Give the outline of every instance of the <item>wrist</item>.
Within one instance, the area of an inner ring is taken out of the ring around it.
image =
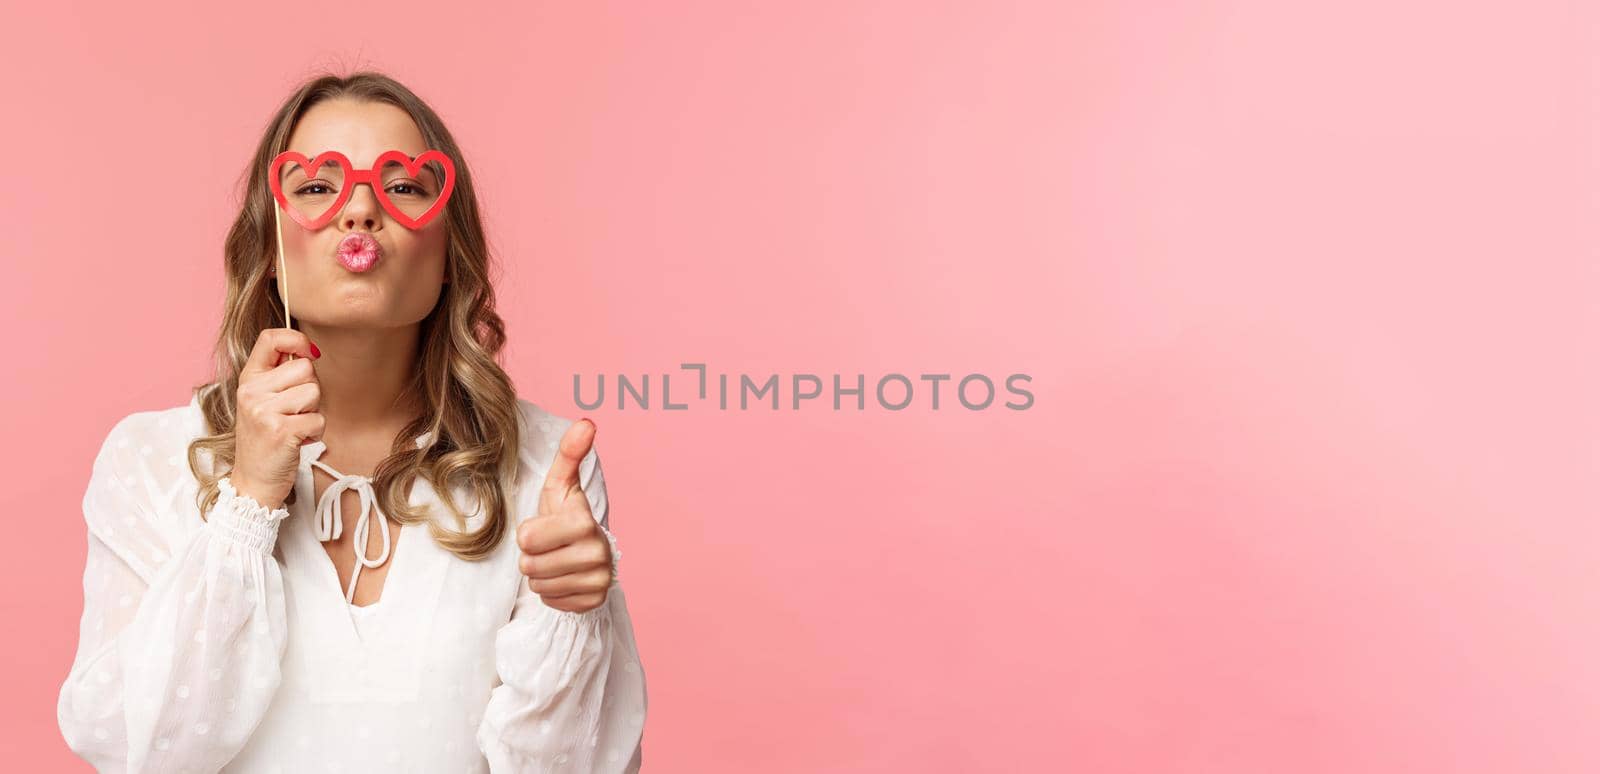
[[[248,497],[270,510],[275,510],[283,506],[286,495],[278,495],[267,488],[258,485],[251,481],[247,477],[229,474],[228,478],[234,489],[238,494]]]

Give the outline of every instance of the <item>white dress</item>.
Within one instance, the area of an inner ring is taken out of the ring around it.
[[[644,676],[621,585],[614,581],[602,606],[578,614],[546,606],[518,570],[515,525],[536,512],[538,493],[568,421],[519,398],[522,445],[506,536],[488,559],[470,563],[436,545],[424,524],[402,527],[378,602],[362,609],[351,605],[319,537],[338,495],[314,504],[312,466],[326,447],[320,442],[303,446],[294,504],[271,511],[227,485],[206,522],[194,502],[198,483],[187,466],[187,444],[205,430],[197,398],[185,406],[132,413],[113,426],[94,461],[83,502],[88,544],[78,650],[58,700],[58,722],[70,749],[103,772],[635,772],[640,768],[647,697]],[[594,449],[580,465],[580,484],[613,550],[603,475]],[[436,488],[418,478],[409,501],[431,504],[440,524],[457,529]],[[342,476],[335,484],[358,492],[372,523],[382,523],[366,477]],[[467,488],[454,486],[454,498],[474,529],[484,520]],[[214,471],[209,454],[199,455],[201,470]]]

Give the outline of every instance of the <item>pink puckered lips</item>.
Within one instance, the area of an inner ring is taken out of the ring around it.
[[[354,232],[344,237],[337,247],[335,255],[340,264],[349,271],[358,273],[368,271],[377,263],[381,256],[381,249],[376,239],[370,234],[363,232]]]

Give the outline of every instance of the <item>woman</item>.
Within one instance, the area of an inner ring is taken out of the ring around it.
[[[592,422],[560,418],[519,397],[496,360],[505,340],[488,275],[487,248],[469,172],[441,119],[405,87],[380,74],[314,79],[285,101],[258,145],[242,207],[226,241],[227,297],[214,382],[199,386],[187,405],[132,413],[113,426],[96,457],[83,502],[89,542],[79,648],[57,704],[60,727],[71,749],[102,771],[417,772],[636,771],[641,764],[646,687],[621,586]]]

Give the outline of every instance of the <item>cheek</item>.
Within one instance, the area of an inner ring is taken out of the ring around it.
[[[446,260],[447,236],[442,229],[430,229],[422,233],[416,234],[410,249],[414,263],[420,274],[425,273],[425,276],[443,279]]]
[[[289,223],[284,226],[282,231],[285,259],[289,261],[301,261],[315,251],[320,232],[309,232],[297,225]]]

